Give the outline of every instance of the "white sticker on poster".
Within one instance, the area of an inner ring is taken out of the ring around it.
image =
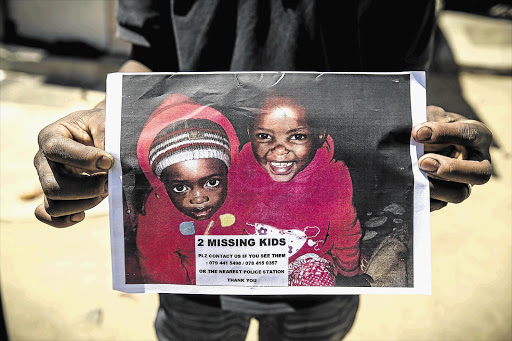
[[[288,286],[288,252],[287,241],[285,237],[276,238],[259,236],[209,236],[204,235],[195,237],[196,245],[195,249],[196,255],[196,285],[245,286]]]

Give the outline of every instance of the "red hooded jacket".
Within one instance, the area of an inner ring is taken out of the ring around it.
[[[253,154],[250,143],[245,145],[240,153],[236,176],[231,186],[236,192],[231,203],[239,207],[231,210],[244,213],[243,221],[248,223],[245,228],[248,234],[270,235],[283,234],[289,237],[289,263],[308,253],[314,253],[332,262],[337,273],[347,276],[359,274],[359,246],[362,233],[352,201],[352,183],[348,169],[343,162],[333,160],[333,139],[329,136],[322,147],[318,149],[315,156],[309,165],[288,182],[275,182],[258,163]]]
[[[149,151],[151,144],[160,131],[173,122],[190,119],[208,119],[222,126],[229,137],[231,154],[231,165],[228,171],[228,180],[236,166],[238,157],[239,142],[234,129],[228,119],[219,112],[211,107],[199,105],[183,94],[174,94],[167,98],[153,113],[148,119],[139,137],[137,148],[137,154],[140,166],[151,186],[152,190],[145,204],[145,215],[140,215],[138,220],[137,243],[142,274],[146,283],[187,284],[195,284],[195,234],[203,235],[211,221],[217,222],[224,209],[219,209],[209,220],[203,221],[195,220],[179,211],[170,200],[164,185],[152,170],[149,161]],[[195,233],[185,235],[180,232],[179,225],[185,221],[193,228]],[[227,234],[224,227],[224,231],[212,229],[209,234]],[[212,224],[218,226],[221,224]]]

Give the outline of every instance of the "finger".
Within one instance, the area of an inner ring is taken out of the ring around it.
[[[448,203],[461,203],[469,197],[471,193],[471,185],[463,183],[451,182],[433,179],[429,179],[430,181],[430,196],[431,200],[435,200]]]
[[[57,217],[53,217],[46,212],[44,208],[44,204],[40,204],[36,209],[34,213],[37,219],[42,222],[51,226],[61,228],[68,227],[76,224],[81,221],[85,218],[85,213],[81,212],[66,216]]]
[[[60,135],[54,135],[50,138],[40,138],[40,142],[41,150],[47,158],[55,162],[82,169],[95,171],[98,170],[109,170],[113,165],[113,157],[104,151],[98,148],[81,144],[75,141]]]
[[[430,209],[431,213],[433,211],[439,210],[447,206],[448,203],[447,202],[439,201],[440,200],[431,199],[430,202]]]
[[[49,161],[38,151],[34,160],[34,164],[37,170],[43,191],[48,198],[54,200],[74,200],[94,198],[102,195],[108,192],[107,180],[108,178],[106,174],[97,174],[90,176],[82,176],[66,173],[64,173],[59,164]]]
[[[446,112],[443,108],[436,106],[429,105],[428,107],[427,105],[427,121],[430,122],[446,122],[446,123],[459,121],[468,120],[467,118],[459,114],[454,113],[450,112]]]
[[[418,161],[419,168],[426,173],[430,177],[442,180],[455,182],[475,184],[484,184],[490,179],[492,172],[492,166],[489,160],[476,161],[474,160],[463,160],[451,158],[436,154],[425,154]]]
[[[99,112],[77,112],[66,117],[46,127],[39,133],[38,140],[40,148],[46,157],[55,162],[82,169],[91,170],[107,170],[111,168],[113,164],[113,160],[112,156],[104,151],[104,116]]]
[[[484,149],[489,147],[492,141],[492,134],[488,128],[482,123],[477,121],[466,120],[464,121],[460,121],[447,123],[441,122],[428,122],[415,126],[413,129],[412,135],[415,140],[419,142],[433,144],[454,144],[469,147],[475,147]]]
[[[94,207],[98,205],[107,195],[89,199],[75,200],[55,200],[49,199],[45,196],[44,203],[44,207],[46,212],[53,217],[60,217],[74,214],[79,213]]]

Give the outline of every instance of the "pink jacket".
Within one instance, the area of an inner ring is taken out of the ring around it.
[[[348,169],[343,162],[333,160],[333,142],[329,135],[327,142],[317,151],[313,161],[289,182],[274,182],[255,159],[249,143],[244,146],[240,154],[237,172],[232,187],[234,191],[232,204],[239,207],[236,211],[244,213],[243,221],[251,225],[245,225],[246,233],[253,234],[287,234],[291,241],[289,248],[290,262],[307,253],[314,253],[333,262],[336,272],[346,276],[352,276],[359,273],[359,246],[362,233],[352,202],[352,184]]]

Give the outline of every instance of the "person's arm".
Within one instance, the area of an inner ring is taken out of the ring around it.
[[[74,112],[42,129],[38,136],[39,148],[34,160],[44,194],[44,202],[36,208],[35,215],[41,221],[55,227],[65,227],[73,225],[83,220],[85,216],[84,211],[97,205],[108,195],[107,184],[107,172],[113,165],[113,157],[104,151],[104,137],[105,99],[92,109]],[[151,72],[148,67],[134,60],[129,60],[118,71],[123,72]]]
[[[431,211],[437,210],[445,206],[449,203],[460,203],[469,197],[472,185],[484,184],[490,179],[492,172],[491,159],[489,149],[492,142],[492,133],[482,122],[470,120],[460,115],[447,112],[441,108],[430,105],[427,109],[427,122],[413,127],[412,135],[415,140],[424,144],[426,153],[419,160],[419,167],[428,175],[430,182]]]
[[[357,275],[361,272],[359,261],[360,257],[360,243],[362,235],[362,231],[353,202],[353,189],[351,177],[348,168],[340,161],[329,164],[332,171],[331,182],[331,192],[335,193],[334,198],[329,200],[329,206],[334,208],[329,216],[329,225],[328,238],[331,238],[333,243],[331,251],[335,267],[337,273],[343,276],[349,277]]]
[[[362,230],[360,226],[360,223],[356,216],[355,210],[354,209],[350,215],[352,220],[343,226],[338,226],[332,225],[333,231],[333,244],[332,253],[337,273],[341,274],[342,276],[349,277],[357,275],[361,272],[359,263],[360,253],[360,243],[362,235]]]

